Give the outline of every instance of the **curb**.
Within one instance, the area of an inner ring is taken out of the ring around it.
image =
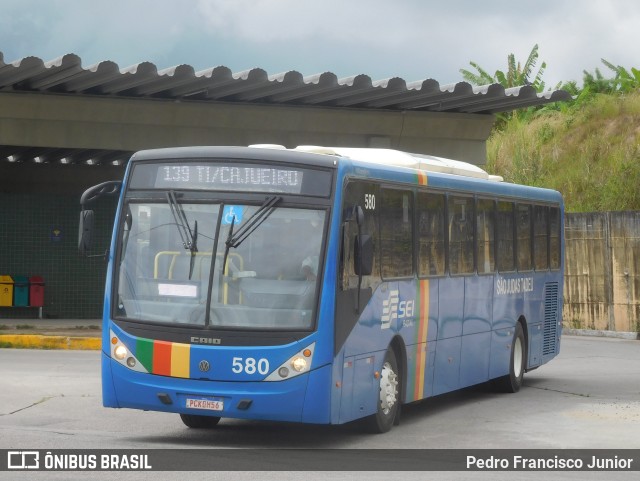
[[[615,338],[629,340],[640,340],[640,332],[631,332],[617,331],[603,330],[581,329],[563,328],[562,333],[564,335],[580,336],[589,337],[598,337]]]
[[[38,349],[54,349],[77,350],[101,350],[101,338],[97,337],[48,336],[44,335],[17,334],[15,335],[0,335],[0,348],[15,348]]]

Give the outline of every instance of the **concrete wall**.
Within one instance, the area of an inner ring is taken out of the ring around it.
[[[246,104],[238,103],[183,101],[1,92],[0,97],[0,145],[28,146],[58,148],[110,149],[124,151],[133,151],[150,148],[195,145],[246,145],[258,143],[273,143],[293,147],[300,145],[383,147],[453,158],[483,165],[486,161],[486,140],[490,133],[495,119],[493,115],[328,108]]]
[[[568,213],[565,220],[566,250],[566,265],[563,315],[565,326],[577,329],[589,329],[628,332],[640,332],[640,212]]]

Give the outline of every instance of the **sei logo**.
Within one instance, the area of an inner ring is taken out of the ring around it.
[[[386,329],[390,328],[392,322],[398,320],[398,319],[403,321],[403,325],[406,325],[406,321],[409,318],[413,318],[414,312],[415,300],[406,300],[400,301],[398,290],[391,290],[387,299],[383,303],[383,310],[381,320],[381,329]]]

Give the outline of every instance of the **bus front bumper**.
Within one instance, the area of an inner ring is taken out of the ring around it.
[[[133,371],[116,362],[102,351],[102,380],[103,402],[104,407],[127,408],[197,415],[204,415],[244,419],[316,423],[325,424],[330,422],[330,401],[331,367],[325,366],[285,381],[277,382],[224,382],[167,377]]]

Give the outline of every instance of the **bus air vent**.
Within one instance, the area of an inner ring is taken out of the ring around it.
[[[555,354],[556,349],[556,345],[558,325],[558,313],[559,305],[558,301],[559,287],[557,282],[545,283],[544,317],[543,357],[545,355]]]

